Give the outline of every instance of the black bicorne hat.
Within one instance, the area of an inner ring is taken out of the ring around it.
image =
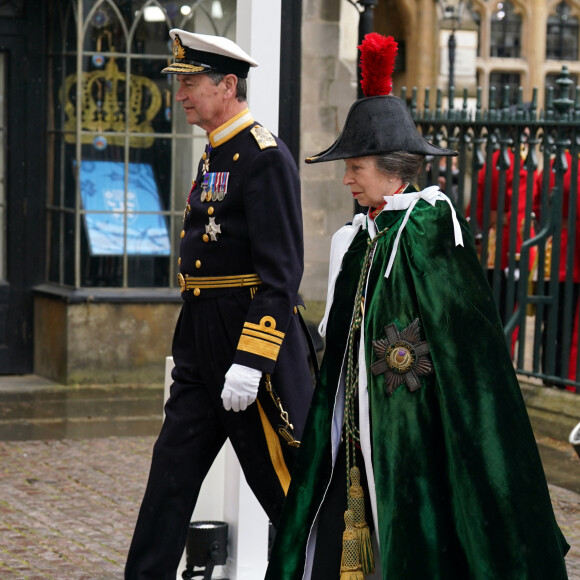
[[[334,144],[324,151],[306,159],[306,163],[313,163],[358,157],[377,155],[398,151],[403,151],[422,155],[449,156],[458,155],[455,151],[433,145],[423,138],[417,129],[404,101],[387,93],[391,90],[391,77],[397,48],[397,44],[392,37],[384,37],[376,33],[367,34],[359,47],[361,51],[362,85],[365,97],[358,100],[352,105],[346,119],[343,130]]]
[[[347,117],[343,130],[333,145],[319,154],[306,159],[306,163],[312,163],[383,154],[396,151],[402,151],[424,155],[445,156],[453,156],[458,154],[454,151],[433,145],[424,139],[418,131],[403,100],[390,94],[363,98],[358,100],[352,105]]]

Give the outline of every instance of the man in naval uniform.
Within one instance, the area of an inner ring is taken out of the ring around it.
[[[313,388],[298,311],[298,291],[303,271],[303,247],[299,176],[293,159],[285,144],[254,120],[246,104],[246,78],[250,67],[258,64],[229,39],[172,29],[174,61],[162,72],[176,74],[178,85],[176,100],[183,106],[188,122],[207,131],[209,141],[188,196],[181,235],[179,284],[184,301],[173,339],[173,382],[165,409],[165,420],[153,450],[150,474],[124,571],[127,579],[174,579],[185,545],[189,523],[203,481],[225,440],[229,437],[250,486],[273,524],[277,524],[288,487],[295,450],[304,424]]]

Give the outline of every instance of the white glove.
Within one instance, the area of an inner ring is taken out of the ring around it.
[[[232,364],[225,376],[225,382],[221,396],[225,410],[243,411],[254,402],[256,398],[261,377],[262,377],[262,371],[238,364]]]

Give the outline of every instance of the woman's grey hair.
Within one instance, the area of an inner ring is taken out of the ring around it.
[[[386,174],[399,177],[404,182],[411,182],[415,180],[424,160],[425,156],[420,154],[411,153],[404,151],[397,151],[379,155],[376,155],[376,165],[378,170]]]
[[[237,77],[238,81],[237,84],[236,95],[236,99],[240,102],[245,102],[247,99],[247,83],[245,78]],[[215,71],[211,71],[206,73],[211,80],[217,85],[221,82],[226,75]]]

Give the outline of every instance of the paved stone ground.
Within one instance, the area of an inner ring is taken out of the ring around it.
[[[0,441],[0,579],[5,580],[21,579],[36,580],[108,580],[121,579],[126,555],[148,470],[153,437],[110,437],[94,439],[39,441]],[[560,487],[550,486],[556,516],[572,548],[566,560],[570,579],[580,580],[580,495]]]
[[[139,437],[97,439],[0,442],[0,579],[103,580],[122,579],[126,555],[138,509],[146,482],[153,437]]]

